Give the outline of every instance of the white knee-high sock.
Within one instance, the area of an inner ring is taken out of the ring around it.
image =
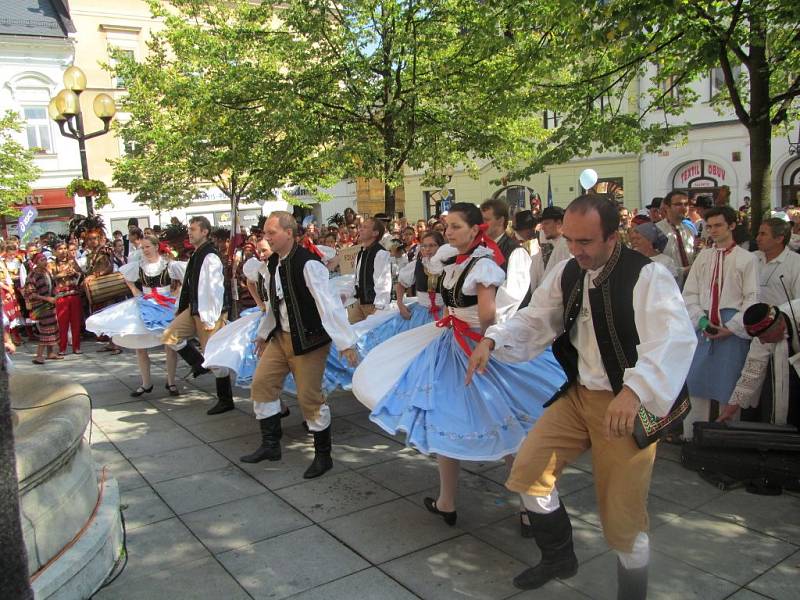
[[[639,532],[636,538],[631,553],[625,553],[617,551],[618,556],[622,565],[626,569],[637,569],[647,566],[649,562],[649,536],[644,532]]]
[[[546,496],[534,496],[526,494],[520,494],[523,505],[528,511],[538,514],[548,514],[553,512],[559,508],[560,504],[558,489],[554,487],[551,493]]]

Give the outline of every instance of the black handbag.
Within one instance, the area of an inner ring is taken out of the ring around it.
[[[633,436],[638,448],[643,449],[662,438],[676,425],[682,423],[691,408],[688,392],[685,384],[681,392],[666,416],[658,417],[641,406],[634,424]]]

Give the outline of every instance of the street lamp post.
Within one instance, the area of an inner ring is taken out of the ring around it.
[[[85,133],[80,103],[80,94],[85,91],[87,84],[86,76],[81,69],[75,66],[71,66],[64,73],[64,88],[50,102],[48,108],[49,115],[58,125],[62,136],[78,141],[82,175],[83,179],[89,179],[88,166],[86,154],[85,141],[103,135],[109,131],[111,122],[116,112],[116,107],[114,101],[108,94],[102,93],[96,96],[93,103],[93,110],[96,116],[101,119],[104,125],[103,129],[87,134]],[[92,195],[86,195],[87,216],[93,216]]]

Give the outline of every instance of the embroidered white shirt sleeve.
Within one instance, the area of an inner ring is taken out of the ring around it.
[[[346,311],[339,297],[329,285],[329,272],[322,262],[314,261],[308,261],[305,265],[303,274],[308,288],[314,299],[324,328],[338,349],[342,350],[353,347],[356,343],[356,337],[351,328]]]
[[[198,285],[198,312],[203,325],[208,328],[212,328],[220,318],[224,301],[224,279],[222,262],[216,254],[209,254],[205,258],[201,267]]]
[[[403,268],[401,268],[398,274],[398,282],[405,288],[411,288],[414,284],[416,264],[416,260],[414,260],[405,265]]]
[[[375,297],[374,304],[377,309],[382,309],[388,306],[391,301],[391,290],[392,278],[390,256],[386,250],[379,250],[376,255],[374,261],[373,279],[374,283]]]

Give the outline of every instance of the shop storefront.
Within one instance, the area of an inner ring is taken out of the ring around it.
[[[782,172],[781,187],[781,206],[800,206],[800,157],[786,165]]]
[[[52,232],[60,235],[67,234],[69,222],[74,214],[74,198],[67,196],[65,190],[61,189],[36,189],[27,197],[23,203],[17,204],[17,208],[21,209],[29,205],[35,207],[37,214],[36,218],[26,237],[30,239],[41,235],[47,232]],[[13,217],[0,217],[0,228],[4,238],[13,235],[18,235],[17,226],[17,219]]]
[[[714,161],[703,159],[698,159],[683,164],[673,173],[671,189],[684,191],[690,199],[700,196],[705,196],[716,199],[722,186],[732,187],[733,176],[727,168]]]

